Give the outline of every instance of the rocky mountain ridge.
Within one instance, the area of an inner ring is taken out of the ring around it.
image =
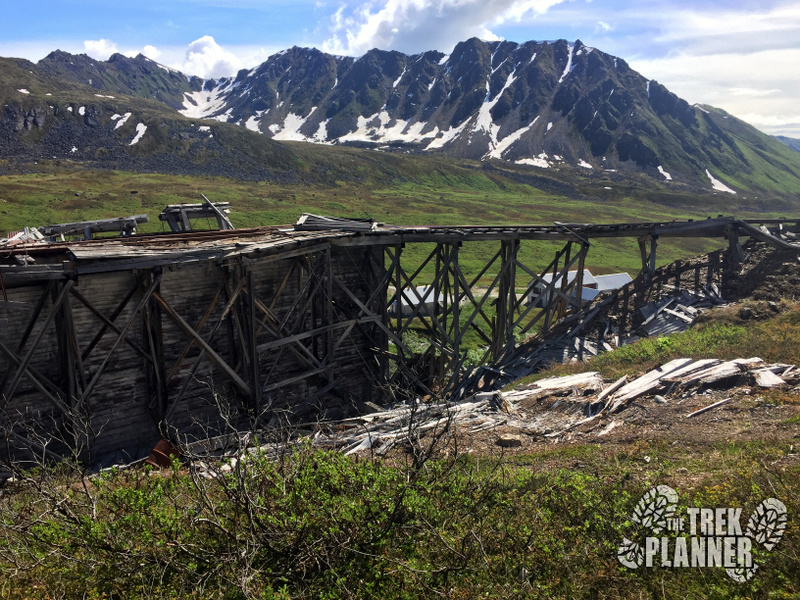
[[[5,98],[5,113],[0,126],[0,156],[64,156],[68,158],[150,158],[157,152],[163,161],[200,154],[222,157],[226,151],[243,153],[243,148],[204,148],[215,144],[211,130],[220,121],[261,135],[243,146],[257,146],[281,153],[275,142],[297,141],[354,145],[387,151],[442,154],[462,159],[492,160],[553,171],[573,170],[586,175],[616,173],[646,177],[668,189],[734,194],[743,191],[796,197],[800,182],[800,156],[785,145],[719,109],[687,103],[660,84],[632,70],[624,60],[577,42],[487,42],[471,39],[457,45],[449,56],[435,51],[410,56],[397,52],[373,50],[359,58],[339,57],[308,48],[293,48],[274,55],[257,67],[220,80],[203,80],[185,75],[142,56],[131,58],[116,54],[105,62],[55,51],[37,64],[3,58],[4,65],[16,65],[16,81],[8,69],[0,92]],[[58,121],[69,110],[82,112],[84,130],[64,129],[57,145],[45,132],[47,119]],[[82,101],[59,107],[52,102],[56,89],[81,90]],[[238,163],[255,163],[242,154]],[[181,121],[175,109],[194,122]],[[138,124],[147,129],[136,139]]]

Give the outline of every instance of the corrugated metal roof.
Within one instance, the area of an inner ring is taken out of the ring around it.
[[[633,281],[630,275],[626,272],[612,274],[600,275],[595,276],[598,291],[613,290],[624,286]]]

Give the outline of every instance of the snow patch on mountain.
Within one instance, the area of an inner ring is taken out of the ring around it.
[[[142,123],[138,123],[136,126],[136,135],[129,144],[131,146],[137,144],[141,139],[147,129],[146,125]]]
[[[505,137],[496,143],[495,147],[489,151],[485,157],[486,158],[502,159],[504,153],[517,141],[526,133],[529,131],[539,118],[538,116],[527,126],[519,129]]]
[[[256,132],[260,132],[259,124],[264,114],[269,113],[269,109],[265,110],[258,111],[253,115],[250,116],[244,124],[247,129]]]
[[[213,116],[225,106],[225,95],[234,87],[231,83],[226,81],[224,85],[219,85],[210,90],[204,90],[196,92],[184,92],[183,109],[179,110],[180,113],[189,118],[207,118]]]
[[[215,115],[209,118],[217,121],[224,122],[230,122],[233,110],[234,109],[230,108],[222,114]]]
[[[672,178],[670,174],[664,170],[663,166],[659,165],[658,169],[661,174],[663,175],[666,180],[670,181],[673,179]]]
[[[456,127],[452,127],[448,130],[440,134],[437,130],[435,135],[441,137],[435,137],[427,146],[424,150],[430,150],[442,148],[448,143],[459,137],[470,121],[466,120]]]
[[[712,185],[713,189],[723,192],[733,194],[737,193],[719,180],[713,177],[707,168],[706,173]]]
[[[486,96],[483,103],[479,109],[476,121],[473,130],[473,134],[482,130],[489,135],[489,150],[488,155],[497,149],[498,145],[498,141],[497,137],[500,129],[500,125],[494,123],[491,114],[492,109],[494,108],[508,88],[513,84],[516,79],[516,71],[514,69],[507,79],[503,87],[493,99],[490,98],[491,93],[490,88],[490,82],[487,78],[486,87]]]
[[[328,133],[327,132],[327,126],[330,121],[330,119],[320,122],[318,128],[313,137],[313,141],[318,143],[322,143],[327,142]]]
[[[112,120],[116,120],[115,130],[118,129],[124,125],[130,117],[132,113],[128,112],[121,116],[116,114],[111,117]]]
[[[559,83],[562,83],[563,81],[571,71],[573,67],[573,61],[574,45],[569,45],[569,51],[568,58],[566,67],[559,80]]]
[[[283,124],[275,131],[270,127],[274,134],[272,139],[287,141],[310,141],[307,137],[299,132],[299,131],[308,119],[316,111],[317,107],[313,107],[307,116],[303,117],[294,113],[289,113],[285,118]]]
[[[526,159],[522,159],[515,161],[516,164],[533,166],[541,168],[549,168],[551,165],[549,161],[547,160],[548,156],[546,153],[542,153],[535,157]]]

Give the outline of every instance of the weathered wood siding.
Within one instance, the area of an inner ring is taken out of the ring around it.
[[[373,322],[346,327],[340,323],[363,316],[351,293],[365,303],[371,295],[370,282],[377,274],[363,272],[375,266],[368,259],[371,248],[330,248],[286,258],[273,257],[225,262],[176,263],[153,270],[126,270],[78,275],[73,290],[88,301],[94,311],[70,291],[50,323],[43,325],[65,281],[8,289],[9,301],[28,304],[28,310],[0,305],[0,340],[22,358],[42,333],[28,366],[36,378],[57,391],[71,414],[69,418],[35,386],[30,375],[23,375],[10,398],[3,397],[3,422],[21,436],[30,438],[33,431],[49,436],[69,438],[65,422],[80,416],[87,433],[77,437],[89,447],[82,454],[91,461],[101,457],[117,461],[145,456],[160,437],[180,435],[194,439],[223,433],[228,423],[244,428],[260,417],[262,424],[279,413],[302,419],[374,400],[380,371],[373,351],[382,333]],[[152,296],[146,303],[142,295],[160,273],[155,293],[194,330],[223,361],[250,384],[255,380],[251,367],[252,343],[269,347],[257,354],[257,382],[263,393],[247,397],[218,366]],[[130,323],[124,341],[94,313],[110,318],[132,291],[130,299],[112,323],[120,330]],[[15,380],[18,366],[5,354],[1,354],[0,379]],[[44,294],[44,305],[24,346],[19,347],[35,307]],[[81,402],[81,394],[103,368],[91,392]],[[243,288],[223,318],[223,310],[242,283]],[[246,287],[248,269],[252,272],[253,290]],[[332,280],[332,275],[349,288],[349,294]],[[255,321],[251,321],[250,304],[257,306]],[[83,358],[83,371],[76,365],[76,355]]]

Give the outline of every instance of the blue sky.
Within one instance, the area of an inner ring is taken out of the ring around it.
[[[124,8],[106,0],[41,0],[34,5],[20,2],[7,3],[0,26],[0,55],[39,60],[55,48],[104,60],[113,52],[142,53],[159,62],[197,76],[216,77],[234,74],[238,69],[254,67],[274,53],[295,45],[313,47],[336,54],[358,56],[374,47],[411,53],[435,49],[448,53],[457,42],[472,37],[513,41],[575,39],[621,58],[645,76],[657,80],[691,103],[707,103],[724,109],[769,133],[800,136],[800,2],[762,0],[712,1],[615,0],[140,0]]]

